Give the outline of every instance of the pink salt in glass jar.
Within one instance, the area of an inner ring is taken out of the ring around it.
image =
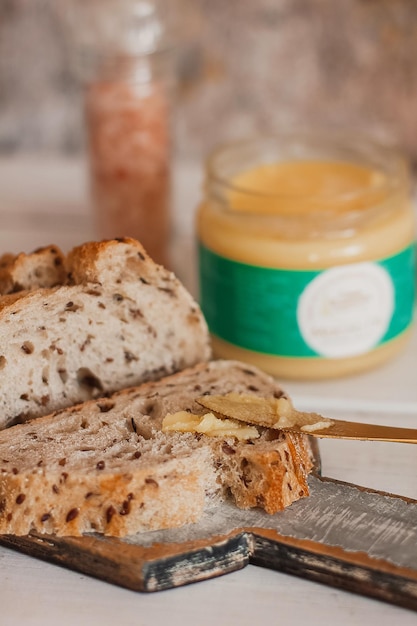
[[[157,261],[165,265],[169,264],[168,253],[170,222],[170,102],[166,86],[161,79],[153,78],[145,85],[136,78],[139,60],[132,60],[127,67],[120,68],[115,73],[87,85],[85,102],[88,137],[92,197],[97,228],[100,237],[130,236],[140,240],[150,255]],[[145,59],[146,64],[152,59]]]
[[[138,239],[153,258],[164,265],[169,265],[170,203],[170,128],[174,79],[172,15],[169,10],[172,4],[162,0],[91,0],[87,3],[80,0],[75,14],[74,31],[85,84],[85,117],[92,199],[97,235],[101,238],[108,238],[129,236]]]

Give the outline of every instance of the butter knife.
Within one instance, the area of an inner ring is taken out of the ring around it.
[[[217,417],[232,419],[264,427],[277,429],[287,432],[297,433],[319,438],[328,438],[354,440],[366,440],[417,444],[417,429],[392,426],[378,425],[326,418],[316,413],[299,412],[291,406],[290,412],[282,419],[276,411],[280,400],[260,398],[255,396],[229,394],[224,396],[209,395],[197,398],[199,404],[214,413]]]

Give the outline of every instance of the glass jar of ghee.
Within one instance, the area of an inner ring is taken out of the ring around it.
[[[272,138],[260,138],[221,147],[208,159],[206,173],[205,198],[198,211],[200,299],[212,336],[215,357],[236,359],[254,364],[275,376],[299,379],[321,379],[357,373],[380,364],[395,355],[406,342],[412,323],[415,293],[415,219],[406,164],[395,152],[377,145],[349,139],[286,135]]]

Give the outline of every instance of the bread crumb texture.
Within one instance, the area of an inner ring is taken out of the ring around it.
[[[54,245],[27,255],[4,255],[0,259],[0,334],[0,429],[91,399],[104,396],[117,390],[155,380],[210,358],[209,334],[203,316],[195,301],[172,273],[153,262],[139,243],[131,238],[87,243],[72,250],[66,257]]]
[[[272,515],[308,493],[307,476],[312,467],[312,457],[308,438],[259,427],[257,439],[241,440],[229,435],[209,436],[193,432],[161,432],[165,415],[184,411],[202,417],[206,411],[195,401],[198,397],[211,394],[248,393],[262,397],[281,397],[285,394],[272,378],[252,367],[231,361],[213,361],[199,364],[174,375],[115,393],[108,397],[94,400],[3,430],[0,434],[0,532],[23,535],[33,531],[77,536],[90,531],[115,536],[131,535],[138,532],[178,526],[198,521],[204,511],[229,498],[242,508],[260,507]]]

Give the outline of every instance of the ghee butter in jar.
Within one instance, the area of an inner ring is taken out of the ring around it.
[[[215,357],[236,359],[255,364],[275,376],[299,379],[321,379],[357,373],[380,364],[394,356],[405,345],[412,324],[415,293],[415,218],[411,202],[407,167],[399,156],[383,147],[345,139],[284,136],[272,138],[261,138],[222,147],[207,162],[205,198],[198,211],[197,224],[199,251],[200,300],[211,332]]]

